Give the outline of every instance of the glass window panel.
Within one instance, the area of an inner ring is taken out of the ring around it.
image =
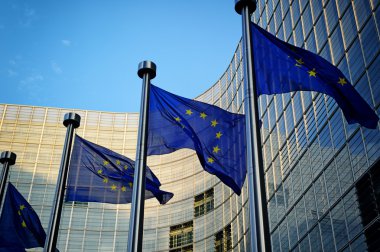
[[[339,183],[337,183],[338,179],[337,174],[335,168],[335,164],[333,163],[331,163],[327,168],[324,173],[325,177],[327,194],[328,194],[328,198],[330,203],[330,206],[334,204],[339,198],[341,194],[339,186]]]
[[[380,49],[380,41],[379,36],[375,36],[373,35],[377,33],[375,23],[372,18],[370,18],[367,23],[364,27],[360,34],[361,43],[364,49],[364,55],[366,64],[369,65],[378,53]]]
[[[299,245],[299,250],[300,252],[307,251],[311,251],[310,245],[309,242],[309,236],[307,236],[302,240],[301,241]]]
[[[328,213],[320,222],[320,228],[322,236],[322,239],[324,251],[335,251],[335,248],[333,234],[331,223],[331,219],[329,214]]]
[[[284,23],[282,24],[284,24],[285,36],[285,41],[288,41],[290,36],[292,33],[292,25],[291,21],[290,12],[288,12],[285,17],[284,19]],[[283,2],[285,2],[284,0]]]
[[[355,19],[352,8],[350,7],[345,13],[343,17],[341,22],[342,32],[345,44],[345,48],[348,48],[357,35],[357,31]],[[340,2],[338,6],[342,6]]]
[[[340,153],[337,156],[335,160],[336,164],[337,171],[341,188],[342,190],[342,194],[346,190],[352,185],[353,181],[353,177],[349,155],[347,147],[344,147]]]
[[[336,247],[338,250],[342,248],[348,241],[348,235],[346,227],[345,218],[344,208],[343,205],[343,201],[340,201],[333,209],[331,213],[332,222],[334,233],[336,245]]]
[[[318,216],[321,217],[327,210],[329,208],[327,196],[325,184],[323,176],[321,176],[314,184],[314,189],[315,193],[316,203],[318,211]]]
[[[279,228],[280,240],[281,246],[281,250],[284,251],[289,251],[289,244],[288,231],[286,219],[280,224]]]
[[[290,244],[290,248],[291,248],[297,243],[298,239],[297,227],[296,218],[297,220],[295,213],[296,212],[294,208],[293,209],[288,215],[287,218],[288,224],[289,238]]]
[[[318,225],[316,225],[312,230],[309,235],[310,239],[311,251],[322,251],[321,237],[320,234]]]
[[[380,104],[380,84],[379,86],[380,80],[380,71],[377,69],[380,69],[380,55],[378,55],[374,61],[370,66],[368,70],[368,76],[370,81],[370,85],[372,90],[374,100],[376,105]]]
[[[321,45],[322,50],[319,55],[328,61],[328,62],[332,63],[331,51],[330,50],[330,44],[328,43],[324,43],[326,44]],[[327,37],[326,40],[327,42]]]
[[[362,52],[359,41],[357,38],[352,45],[348,52],[348,61],[350,69],[352,83],[356,83],[359,78],[363,73],[364,69],[365,71],[365,66],[363,57]]]
[[[377,132],[379,131],[363,128],[363,133],[365,141],[366,148],[368,160],[369,160],[369,165],[371,165],[379,159],[380,155],[380,134]]]
[[[341,16],[346,14],[348,13],[344,11],[348,8],[346,7],[350,7],[351,10],[351,3],[350,5],[351,0],[336,0],[336,2],[338,9],[339,13],[339,17],[343,17]]]
[[[297,23],[300,18],[300,12],[299,1],[297,0],[293,0],[295,1],[292,1],[290,9],[291,10],[293,26]]]
[[[302,198],[297,204],[295,208],[296,212],[297,220],[297,225],[298,229],[299,237],[302,237],[306,232],[308,228],[307,227],[306,213],[305,210],[304,199]]]
[[[325,165],[330,161],[334,154],[332,142],[330,132],[328,125],[326,125],[319,134],[319,143],[321,147],[321,150],[323,165]]]
[[[272,197],[268,203],[268,207],[269,213],[270,224],[271,228],[275,227],[278,223],[278,221],[276,207],[275,197]]]
[[[272,234],[271,238],[272,250],[275,251],[280,251],[279,229],[278,229]]]
[[[368,246],[364,234],[362,234],[351,243],[353,244],[350,244],[351,250],[352,251],[369,251],[371,250],[368,250]]]
[[[327,40],[327,35],[325,19],[324,19],[322,15],[318,20],[316,24],[315,25],[315,34],[317,38],[317,43],[318,53],[326,42]]]
[[[353,2],[353,4],[355,13],[355,17],[357,21],[357,23],[359,30],[363,27],[362,26],[367,18],[371,15],[371,8],[370,3],[369,1],[355,0]]]
[[[315,199],[313,187],[311,187],[306,193],[304,197],[305,201],[306,213],[308,222],[308,226],[311,227],[317,222],[318,218],[316,204],[316,199]]]
[[[351,157],[352,168],[354,173],[355,179],[358,179],[368,167],[364,145],[362,139],[361,133],[359,130],[350,140],[349,142],[349,146]]]
[[[333,62],[336,66],[344,54],[345,49],[344,49],[342,36],[340,27],[338,26],[334,31],[332,35],[331,36],[331,49],[334,61]]]
[[[329,1],[328,0],[327,6],[326,4],[325,11],[326,22],[328,29],[330,35],[336,26],[338,23],[338,16],[335,1],[331,1],[333,0]]]
[[[344,207],[346,215],[346,219],[349,233],[349,238],[351,239],[355,237],[358,233],[362,231],[363,227],[360,214],[359,207],[357,199],[357,196],[355,192],[355,189],[352,189],[343,199],[344,203]]]
[[[369,82],[367,76],[368,75],[363,75],[360,79],[355,88],[358,92],[371,107],[373,107],[373,103],[374,104],[372,99],[371,90],[369,86]]]
[[[310,5],[308,4],[303,13],[301,17],[302,19],[303,29],[304,33],[304,37],[308,37],[308,36],[310,32],[313,27],[313,24],[312,17],[310,9]],[[305,1],[301,1],[300,3],[301,3]],[[309,2],[307,1],[306,1],[305,2]]]

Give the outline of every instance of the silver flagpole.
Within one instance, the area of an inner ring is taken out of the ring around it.
[[[243,49],[245,89],[245,104],[247,147],[247,165],[248,175],[249,197],[250,235],[250,250],[262,252],[271,251],[269,223],[266,198],[263,160],[262,155],[260,129],[259,121],[258,100],[254,67],[253,48],[250,26],[250,17],[256,8],[256,2],[253,0],[235,0],[235,9],[237,13],[242,15],[243,41]]]
[[[147,145],[148,130],[149,108],[149,103],[150,81],[152,79],[156,76],[156,65],[150,61],[144,61],[139,64],[138,71],[138,76],[143,79],[142,95],[141,99],[137,145],[136,151],[135,168],[132,201],[132,207],[130,215],[130,220],[127,252],[138,252],[142,251],[143,230],[144,216],[145,181],[146,175],[146,167]]]
[[[51,252],[56,251],[56,247],[58,235],[64,196],[65,189],[71,153],[71,149],[74,132],[74,129],[80,127],[80,116],[74,112],[65,114],[63,123],[66,128],[67,126],[66,136],[64,144],[60,168],[57,180],[56,190],[53,205],[51,213],[49,225],[44,246],[44,252]]]
[[[2,205],[5,189],[9,171],[9,167],[10,165],[14,165],[16,161],[16,154],[12,152],[8,151],[5,151],[1,153],[0,159],[0,163],[4,164],[3,165],[3,170],[1,179],[0,190],[0,205]]]

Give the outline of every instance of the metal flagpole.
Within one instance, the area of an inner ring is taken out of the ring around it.
[[[66,136],[64,144],[62,156],[55,195],[47,234],[44,247],[44,252],[52,252],[56,250],[57,241],[60,222],[63,205],[64,194],[67,178],[68,168],[70,160],[73,137],[74,133],[74,129],[80,127],[80,116],[74,112],[65,114],[63,123],[66,128],[67,126]]]
[[[5,190],[7,178],[8,178],[9,168],[10,165],[14,165],[16,161],[16,154],[12,152],[8,151],[3,151],[5,152],[2,152],[0,157],[0,161],[3,165],[3,170],[1,179],[0,190],[0,205],[2,204]]]
[[[245,104],[247,145],[247,165],[248,175],[249,197],[250,235],[250,247],[251,251],[258,251],[260,252],[271,251],[269,224],[265,188],[264,168],[262,155],[258,105],[258,96],[256,90],[256,79],[254,70],[253,47],[250,26],[250,17],[256,8],[256,2],[253,0],[235,0],[235,11],[242,15],[243,39],[243,49],[245,88]]]
[[[138,72],[138,76],[143,79],[143,83],[140,110],[138,135],[136,153],[135,168],[133,188],[132,205],[130,216],[130,221],[128,243],[128,252],[138,252],[142,251],[143,228],[144,210],[145,187],[146,169],[147,144],[148,130],[149,104],[150,80],[156,76],[156,65],[150,61],[144,61],[139,63]]]

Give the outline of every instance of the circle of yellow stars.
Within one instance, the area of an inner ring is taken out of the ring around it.
[[[25,205],[21,204],[19,207],[19,210],[17,211],[19,216],[22,216],[22,213],[21,212],[26,208]],[[27,226],[24,219],[22,219],[21,225],[23,228],[27,228]]]
[[[115,191],[119,190],[122,192],[126,192],[127,190],[127,186],[123,186],[125,185],[119,187],[115,184],[114,183],[109,186],[109,189],[110,187],[111,191]],[[101,181],[105,184],[108,184],[110,179],[103,174],[103,169],[100,169],[96,171],[98,175],[102,176],[103,180]],[[128,170],[129,168],[129,166],[127,164],[123,165],[122,164],[120,160],[117,160],[115,161],[116,165],[123,167],[124,170]],[[103,160],[103,166],[107,166],[111,163],[107,160]],[[129,181],[128,185],[129,189],[133,187],[133,183]]]
[[[218,144],[212,148],[212,152],[216,154],[217,154],[222,151],[221,150]],[[214,128],[215,128],[218,126],[219,122],[215,119],[213,120],[211,120],[211,122],[210,126]],[[199,115],[200,118],[204,120],[207,120],[205,119],[209,116],[204,112],[200,112]],[[219,131],[215,133],[215,138],[219,140],[223,135],[224,134],[220,131]],[[207,156],[207,163],[212,164],[216,161],[215,160],[213,157],[209,156],[208,158]],[[186,109],[185,112],[186,115],[191,116],[195,113],[190,109]],[[173,117],[176,122],[180,122],[182,118],[178,117]],[[184,128],[183,124],[182,127],[183,128]]]
[[[295,65],[296,67],[300,67],[304,66],[305,63],[302,58],[298,58],[300,59],[295,59]],[[346,79],[347,78],[341,77],[337,77],[340,79],[336,83],[342,86],[343,86],[348,83]],[[317,77],[317,72],[315,68],[312,69],[308,71],[309,77]]]

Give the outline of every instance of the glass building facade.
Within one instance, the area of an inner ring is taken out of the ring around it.
[[[261,96],[259,100],[260,117],[263,123],[261,132],[271,237],[273,251],[376,251],[380,246],[380,131],[347,124],[341,111],[331,97],[313,92],[296,92],[281,95]],[[242,194],[238,196],[215,177],[203,171],[194,152],[189,150],[181,150],[171,154],[148,157],[148,165],[161,181],[163,190],[174,192],[175,196],[165,205],[161,205],[154,199],[147,200],[145,206],[144,236],[143,245],[144,251],[247,251],[250,245],[248,240],[249,222],[247,182],[243,187]],[[339,67],[368,103],[380,114],[380,2],[373,0],[350,1],[346,0],[260,0],[251,19],[281,39],[319,54]],[[134,159],[137,139],[138,113],[119,113],[0,104],[0,151],[11,150],[17,154],[17,164],[11,167],[9,179],[31,204],[41,219],[43,225],[47,230],[66,129],[62,124],[64,113],[75,112],[82,116],[81,126],[76,130],[78,135]],[[60,228],[58,245],[59,251],[126,251],[130,210],[130,204],[72,203],[65,203]],[[233,112],[244,113],[244,92],[241,48],[239,44],[227,69],[219,80],[196,99],[219,106]]]

